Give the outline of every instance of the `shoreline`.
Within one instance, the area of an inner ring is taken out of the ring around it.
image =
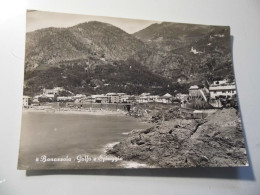
[[[157,168],[154,166],[152,166],[148,164],[143,162],[139,162],[138,160],[127,160],[121,159],[123,160],[118,162],[118,167],[115,167],[120,169],[123,168],[128,169],[145,168]],[[117,156],[112,154],[108,154],[107,152],[112,149],[113,149],[114,146],[120,143],[121,142],[113,142],[109,143],[106,143],[108,144],[104,145],[101,151],[102,151],[102,154],[116,158],[120,158]],[[130,130],[129,132],[131,132]]]
[[[33,113],[31,112],[40,113],[45,113],[62,114],[78,114],[89,115],[104,116],[108,115],[119,116],[124,116],[128,113],[126,112],[121,110],[117,111],[103,110],[67,110],[49,109],[32,109],[34,108],[24,109],[23,107],[22,112],[25,113]]]

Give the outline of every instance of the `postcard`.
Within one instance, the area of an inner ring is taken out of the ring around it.
[[[173,168],[196,167],[225,167],[248,166],[248,161],[243,134],[232,60],[230,33],[230,26],[221,26],[138,20],[97,16],[81,15],[27,10],[26,32],[22,121],[18,165],[18,170],[71,169],[113,169],[136,168]]]

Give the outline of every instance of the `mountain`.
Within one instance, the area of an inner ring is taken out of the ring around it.
[[[164,50],[169,51],[170,51],[177,48],[182,47],[188,44],[192,41],[199,39],[208,34],[210,30],[210,26],[200,25],[187,24],[177,23],[163,22],[159,24],[157,23],[151,25],[146,28],[135,33],[134,34],[135,37],[149,44]]]
[[[175,23],[164,22],[159,24],[153,24],[142,30],[133,34],[137,38],[141,40],[151,48],[150,50],[140,51],[136,53],[134,58],[139,61],[145,66],[151,69],[150,70],[167,78],[173,79],[173,81],[177,81],[179,77],[185,75],[188,79],[189,82],[200,82],[211,81],[216,79],[231,78],[233,75],[233,70],[231,58],[230,37],[230,31],[229,27],[199,25]]]
[[[55,67],[59,62],[68,60],[83,59],[89,59],[90,63],[92,59],[102,59],[103,61],[110,60],[125,60],[141,48],[145,47],[144,43],[120,29],[109,24],[94,21],[92,22],[83,23],[69,28],[47,28],[27,33],[26,38],[26,46],[25,65],[26,71],[37,69],[45,69],[49,67]]]
[[[90,22],[77,25],[69,29],[84,45],[92,45],[95,52],[100,53],[104,58],[112,60],[125,60],[146,45],[143,42],[120,29],[110,24],[103,23],[93,21],[95,22]]]
[[[225,27],[198,25],[172,23],[166,22],[153,24],[146,28],[133,34],[129,34],[118,28],[112,25],[100,22],[93,21],[66,28],[47,28],[34,31],[26,34],[25,77],[24,88],[25,94],[30,95],[36,94],[43,88],[49,88],[57,86],[62,86],[76,93],[89,93],[124,92],[132,94],[146,91],[147,92],[162,94],[168,92],[172,93],[177,92],[188,92],[188,86],[194,84],[202,84],[206,85],[214,80],[228,78],[233,79],[233,70],[230,50],[230,32],[229,27]],[[180,78],[185,80],[179,84]]]
[[[200,40],[210,36],[217,37],[223,35],[223,41],[217,46],[226,47],[230,47],[228,42],[225,41],[229,38],[229,27],[223,26],[213,26],[207,25],[189,24],[179,23],[165,22],[159,23],[161,24],[156,23],[149,26],[148,27],[133,34],[135,37],[150,45],[160,49],[161,50],[170,51],[188,46],[192,43]]]

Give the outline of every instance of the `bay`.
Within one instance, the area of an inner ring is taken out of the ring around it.
[[[22,119],[22,125],[18,168],[27,170],[34,169],[74,169],[103,168],[124,168],[120,160],[116,162],[112,162],[111,158],[115,158],[105,154],[106,147],[111,147],[127,136],[128,132],[134,129],[144,129],[152,125],[144,123],[134,118],[130,117],[114,115],[100,115],[78,114],[64,114],[56,113],[34,112],[23,112]],[[59,162],[60,158],[71,158],[71,161]],[[45,156],[45,160],[51,159],[46,162],[41,161],[41,156]],[[79,158],[84,160],[87,156],[88,160],[79,162]],[[54,162],[53,160],[59,160]]]

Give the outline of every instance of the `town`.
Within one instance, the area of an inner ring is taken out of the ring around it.
[[[241,113],[239,109],[232,56],[231,33],[230,26],[222,26],[150,21],[100,17],[86,15],[69,17],[60,13],[41,12],[33,10],[27,13],[27,30],[34,26],[38,26],[36,30],[27,31],[24,64],[23,103],[20,107],[22,111],[21,132],[18,165],[18,170],[55,170],[90,169],[159,168],[232,167],[248,165],[247,152],[243,135],[243,127]],[[72,159],[59,163],[59,159]],[[62,25],[64,21],[71,25]],[[102,157],[102,161],[97,160]]]
[[[204,87],[200,87],[197,85],[193,85],[189,87],[189,94],[176,93],[174,96],[169,93],[164,94],[163,96],[155,95],[148,93],[143,93],[139,95],[129,95],[125,93],[112,93],[91,95],[87,96],[83,94],[76,94],[76,95],[62,87],[55,87],[52,89],[43,89],[42,93],[33,97],[23,96],[23,108],[33,108],[44,109],[48,104],[48,108],[71,108],[94,109],[124,110],[129,112],[134,105],[139,103],[140,104],[156,103],[161,104],[171,104],[180,105],[181,108],[195,110],[195,112],[201,113],[202,112],[197,110],[204,110],[217,109],[225,107],[237,107],[236,92],[235,83],[227,80],[222,80],[218,81],[214,81],[208,88]]]

